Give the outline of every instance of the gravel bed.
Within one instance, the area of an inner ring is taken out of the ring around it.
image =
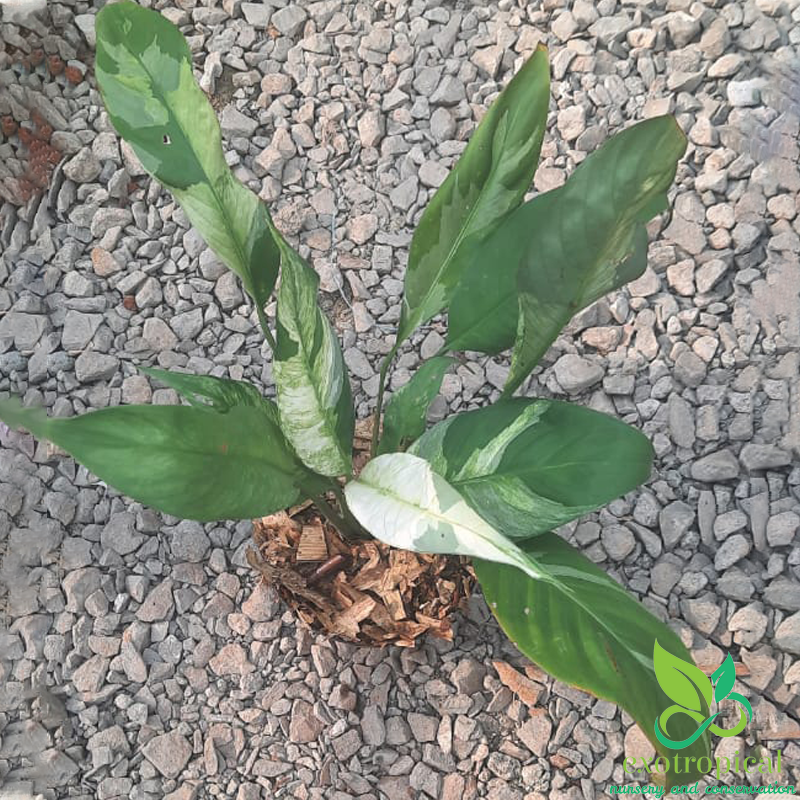
[[[800,7],[786,0],[613,0],[558,2],[391,0],[246,1],[158,4],[189,38],[198,76],[219,112],[230,166],[270,204],[279,225],[321,274],[324,307],[340,332],[360,418],[374,408],[379,361],[391,346],[413,224],[459,155],[486,106],[540,41],[549,46],[553,77],[551,113],[535,190],[556,188],[587,153],[632,121],[671,111],[691,142],[677,175],[673,212],[651,226],[650,267],[641,279],[583,312],[554,346],[524,392],[577,400],[639,426],[656,445],[657,467],[648,485],[563,532],[674,627],[700,663],[717,665],[728,650],[742,667],[736,689],[751,699],[755,719],[746,736],[715,740],[717,755],[749,754],[755,742],[783,752],[783,781],[800,784],[800,465],[800,107],[780,78],[782,66],[798,63]],[[362,650],[309,633],[255,578],[245,560],[251,524],[183,522],[132,503],[30,436],[1,430],[0,443],[0,798],[192,799],[197,798],[592,800],[632,777],[623,771],[623,758],[653,753],[640,731],[616,707],[545,677],[507,642],[478,596],[456,622],[453,643],[428,639],[416,650]],[[272,392],[270,359],[252,307],[170,197],[148,177],[111,129],[93,81],[94,7],[83,0],[52,2],[39,21],[1,12],[0,113],[23,123],[60,156],[52,172],[16,134],[0,140],[0,392],[12,392],[63,417],[121,403],[177,403],[177,396],[136,372],[139,363],[252,381]],[[509,361],[469,354],[445,382],[430,419],[499,397]],[[434,320],[402,350],[390,388],[397,388],[443,344],[444,320]],[[48,187],[21,204],[24,186],[44,174]]]

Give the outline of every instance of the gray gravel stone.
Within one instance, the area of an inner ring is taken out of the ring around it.
[[[175,730],[152,738],[141,750],[145,757],[166,778],[177,778],[186,766],[192,754],[192,747],[186,738]]]
[[[777,628],[775,632],[774,644],[777,648],[796,655],[800,655],[800,613],[796,613],[785,619]]]
[[[561,387],[570,394],[577,394],[587,389],[602,380],[604,371],[599,365],[574,354],[565,354],[559,358],[553,367],[556,379]]]
[[[748,554],[751,548],[751,543],[743,534],[734,534],[724,541],[717,551],[714,558],[714,566],[718,571],[722,571],[734,565]]]
[[[241,7],[246,20],[253,27],[266,29],[269,23],[274,10],[269,4],[260,3],[244,2]]]
[[[719,450],[693,462],[691,469],[691,476],[696,480],[707,482],[716,482],[730,480],[737,477],[739,473],[739,462],[730,450]]]
[[[101,577],[100,571],[94,567],[87,567],[70,572],[62,582],[66,598],[66,610],[74,613],[83,611],[86,598],[100,587]]]
[[[145,341],[149,348],[157,352],[174,349],[178,342],[178,338],[164,320],[152,317],[145,320],[143,331],[143,336]]]
[[[797,513],[790,511],[785,511],[770,518],[767,524],[766,533],[767,541],[771,547],[790,546],[793,542],[797,532],[800,527],[800,517]]]
[[[95,655],[88,659],[76,669],[72,676],[72,683],[79,692],[89,694],[93,694],[99,692],[108,671],[109,662],[108,659]]]
[[[90,147],[84,147],[64,165],[64,175],[77,183],[90,183],[97,179],[100,174],[102,168],[100,163],[94,155]]]
[[[171,533],[170,548],[174,557],[179,561],[202,562],[209,550],[211,543],[201,524],[190,520],[185,520],[178,524]]]
[[[80,353],[75,362],[75,376],[80,383],[90,383],[107,380],[115,374],[119,367],[119,360],[115,357],[90,350]]]
[[[295,37],[299,32],[308,16],[306,11],[301,7],[294,5],[290,5],[286,7],[278,9],[272,16],[272,22],[278,31],[282,34],[289,37]]]
[[[133,552],[138,548],[145,538],[135,530],[135,516],[128,512],[122,512],[111,517],[101,534],[101,543],[104,549],[109,549],[123,556]]]
[[[68,352],[78,352],[84,350],[89,344],[103,320],[102,314],[87,314],[71,310],[67,312],[61,339],[62,347]]]
[[[383,713],[378,705],[370,705],[365,708],[361,721],[361,730],[364,743],[368,745],[379,747],[383,745],[386,739],[386,732]]]
[[[143,622],[155,622],[166,619],[171,615],[174,608],[172,589],[173,583],[171,579],[166,579],[153,588],[146,597],[139,608],[136,612],[137,618]]]
[[[220,126],[224,135],[231,137],[237,136],[248,137],[252,136],[255,132],[258,126],[257,122],[246,116],[236,109],[235,105],[228,105],[223,109],[220,121]]]
[[[741,464],[749,471],[775,469],[787,466],[792,463],[791,454],[774,445],[762,445],[749,443],[744,446],[740,454]]]
[[[483,683],[487,668],[473,659],[463,659],[458,664],[451,674],[450,679],[460,693],[466,695],[471,696],[483,690]]]
[[[311,704],[303,700],[298,699],[293,703],[289,731],[289,741],[298,744],[307,743],[316,741],[324,729],[324,723],[315,715]]]
[[[601,535],[601,540],[604,548],[610,557],[616,561],[622,561],[635,549],[635,538],[631,532],[627,527],[620,525],[611,525],[603,528]]]
[[[730,81],[727,86],[727,97],[730,104],[735,107],[742,107],[759,105],[761,98],[761,90],[763,87],[763,83],[762,79],[755,79],[740,81]]]

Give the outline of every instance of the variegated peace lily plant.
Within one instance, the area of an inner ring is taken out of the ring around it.
[[[318,276],[277,230],[266,207],[227,167],[215,112],[193,77],[190,49],[179,30],[161,15],[126,0],[106,6],[97,17],[96,77],[112,124],[135,152],[146,170],[173,194],[209,246],[242,279],[273,355],[276,403],[248,383],[153,369],[143,371],[182,394],[187,406],[120,406],[59,420],[11,399],[0,400],[0,418],[57,444],[103,480],[134,499],[175,516],[200,520],[260,517],[310,498],[343,535],[362,530],[400,549],[471,556],[486,599],[504,630],[523,653],[560,679],[622,705],[663,753],[653,734],[654,719],[670,702],[655,680],[654,640],[683,662],[692,660],[677,635],[552,530],[635,488],[649,477],[653,451],[644,435],[609,416],[560,401],[513,397],[573,314],[643,273],[646,263],[646,222],[667,207],[667,193],[686,142],[673,117],[652,118],[620,132],[582,162],[563,186],[523,202],[534,177],[550,101],[547,51],[540,46],[491,105],[458,161],[421,216],[411,244],[398,336],[382,367],[375,419],[380,422],[387,371],[397,352],[419,326],[446,311],[449,331],[443,353],[423,363],[411,380],[389,399],[382,426],[375,424],[371,460],[356,478],[352,472],[353,405],[340,342],[317,304]],[[447,353],[464,350],[495,354],[511,349],[511,370],[501,399],[491,406],[454,415],[426,430],[426,412],[453,360]],[[280,275],[274,336],[264,310]],[[690,734],[694,722],[674,719],[673,739]],[[707,735],[683,753],[697,757],[708,754]]]

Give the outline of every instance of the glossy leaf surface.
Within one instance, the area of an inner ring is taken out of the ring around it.
[[[488,110],[456,165],[439,188],[423,214],[412,240],[405,280],[405,293],[397,341],[403,341],[420,325],[445,308],[473,254],[476,243],[486,236],[503,217],[519,205],[530,186],[537,164],[546,123],[549,100],[549,68],[546,49],[541,44]]]
[[[467,504],[461,495],[440,476],[435,473],[424,459],[407,453],[393,453],[380,456],[367,463],[358,478],[345,485],[345,494],[349,508],[360,524],[375,537],[391,546],[423,553],[441,553],[480,557],[518,566],[532,576],[539,574],[515,544],[498,533]]]
[[[653,455],[652,445],[640,432],[610,416],[566,402],[515,398],[484,408],[456,415],[437,424],[413,444],[411,452],[428,460],[433,470],[444,477],[486,521],[510,538],[525,538],[548,531],[603,505],[633,489],[649,478]]]
[[[303,499],[301,488],[309,476],[289,448],[274,419],[260,408],[238,405],[223,413],[186,406],[121,406],[94,411],[72,418],[48,418],[42,409],[23,408],[17,399],[0,400],[0,418],[11,427],[21,427],[60,446],[103,481],[135,500],[178,517],[206,521],[221,519],[248,519],[272,513]]]
[[[161,14],[125,0],[105,6],[97,16],[96,77],[109,117],[119,134],[130,144],[145,169],[173,193],[191,221],[220,259],[241,277],[249,294],[262,307],[275,285],[279,266],[279,250],[270,232],[268,211],[258,197],[234,178],[225,160],[219,126],[214,110],[193,77],[190,49],[180,31]]]
[[[277,305],[277,344],[273,366],[277,390],[277,399],[283,431],[304,463],[315,472],[328,476],[348,474],[351,469],[354,416],[351,391],[340,343],[331,325],[319,307],[316,298],[320,278],[289,245],[280,238],[283,265]]]
[[[385,412],[383,430],[378,453],[383,454],[404,449],[425,431],[428,409],[439,392],[444,375],[455,360],[441,355],[424,362],[410,380],[393,394]]]
[[[641,122],[616,135],[583,161],[562,187],[534,197],[509,216],[481,246],[450,306],[448,347],[494,353],[514,345],[512,368],[506,389],[509,394],[527,377],[567,322],[581,310],[609,292],[640,276],[646,267],[647,235],[645,223],[667,206],[667,193],[687,141],[671,116],[663,116]]]
[[[654,721],[671,704],[671,697],[660,687],[653,655],[656,638],[671,661],[678,661],[697,671],[686,648],[669,628],[653,616],[623,588],[557,535],[548,533],[519,545],[544,576],[542,580],[532,580],[515,568],[483,560],[475,560],[474,566],[488,603],[507,635],[524,654],[556,678],[619,705],[631,715],[659,753],[671,759],[676,751],[665,748],[654,736]],[[682,772],[679,783],[692,783],[700,777],[695,765],[699,757],[710,756],[710,737],[707,731],[697,741],[680,751],[680,757],[694,758],[693,772]],[[685,739],[695,732],[697,724],[684,714],[670,720],[670,734],[676,739]],[[704,714],[708,715],[708,706],[703,696]]]

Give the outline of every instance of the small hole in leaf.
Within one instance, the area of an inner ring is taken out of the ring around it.
[[[525,615],[529,615],[530,613],[530,608],[526,607],[524,609],[524,613]]]
[[[496,602],[492,602],[491,605],[493,609],[495,609],[497,608],[497,604]]]
[[[171,140],[169,136],[170,135],[164,134],[162,139],[163,143],[163,144],[167,145],[171,144]]]

